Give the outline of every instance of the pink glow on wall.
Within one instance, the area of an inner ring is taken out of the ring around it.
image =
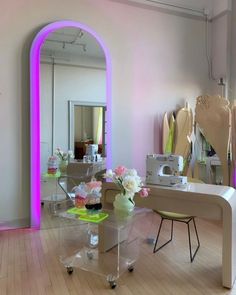
[[[31,227],[40,228],[40,50],[42,45],[49,34],[54,31],[64,27],[77,27],[91,34],[98,42],[103,49],[106,59],[106,103],[107,107],[106,118],[107,124],[106,128],[107,134],[106,133],[107,155],[107,168],[111,168],[111,61],[109,52],[103,41],[94,31],[85,25],[74,21],[58,21],[45,26],[36,36],[32,44],[30,54],[30,93],[31,99],[30,114],[31,128],[30,132],[31,156],[31,196]]]

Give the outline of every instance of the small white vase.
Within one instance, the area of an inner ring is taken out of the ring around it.
[[[121,194],[117,194],[115,197],[115,201],[113,203],[114,209],[117,210],[127,213],[131,213],[134,210],[135,204],[129,200],[129,198],[133,199],[133,195],[124,194],[126,195]]]

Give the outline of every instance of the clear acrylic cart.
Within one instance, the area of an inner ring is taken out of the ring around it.
[[[127,271],[132,272],[134,269],[134,265],[139,255],[139,238],[138,229],[134,227],[136,219],[144,218],[147,210],[143,209],[135,209],[131,215],[125,216],[118,214],[111,210],[102,210],[102,214],[108,214],[107,218],[97,223],[90,221],[83,221],[79,219],[79,215],[69,213],[65,211],[58,214],[60,222],[59,243],[59,253],[61,263],[66,267],[68,274],[72,274],[74,268],[78,268],[104,276],[107,280],[111,288],[115,288],[117,284],[117,280],[123,272]]]

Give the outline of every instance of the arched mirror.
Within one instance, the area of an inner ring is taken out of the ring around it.
[[[47,161],[49,156],[53,155],[56,148],[60,148],[64,151],[73,150],[76,159],[83,159],[83,154],[78,154],[78,147],[86,143],[93,143],[99,146],[101,155],[106,158],[107,167],[111,165],[110,131],[111,116],[110,75],[111,69],[108,51],[96,33],[89,28],[76,22],[66,21],[61,21],[46,26],[38,33],[32,45],[31,52],[31,172],[31,227],[40,227],[40,210],[41,198],[46,189],[42,187],[42,177],[47,169]]]

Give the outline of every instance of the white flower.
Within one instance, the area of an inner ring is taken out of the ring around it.
[[[69,150],[68,153],[69,156],[73,156],[73,151],[71,150]]]
[[[140,177],[138,175],[136,170],[134,169],[128,169],[125,174],[125,176],[130,176],[134,177],[137,184],[137,186],[141,186],[142,185],[142,181]]]
[[[141,177],[139,177],[136,170],[134,169],[128,169],[124,166],[118,166],[114,171],[114,172],[110,169],[109,168],[103,176],[105,178],[111,179],[117,186],[118,186],[121,191],[121,192],[120,196],[123,198],[127,198],[133,205],[134,203],[133,199],[135,194],[136,193],[140,193],[141,197],[147,197],[148,195],[148,190],[150,189],[145,188],[145,190],[142,186],[142,181]]]
[[[134,169],[128,169],[125,174],[128,175],[133,176],[137,176],[137,171]]]
[[[135,178],[138,186],[142,186],[142,180],[140,176],[139,178],[138,174]]]
[[[60,154],[59,153],[59,149],[56,149],[54,153],[56,155]]]
[[[71,150],[69,150],[68,153],[69,158],[73,159],[74,157],[73,151]]]
[[[59,148],[57,148],[54,153],[60,160],[64,161],[68,159],[69,158],[74,158],[73,151],[69,150],[68,152],[65,152]]]
[[[113,179],[114,174],[112,170],[110,169],[108,169],[104,175],[104,178],[108,178]]]
[[[136,177],[128,175],[124,177],[122,184],[124,188],[127,192],[134,193],[139,192],[140,190],[139,184],[138,183]]]

